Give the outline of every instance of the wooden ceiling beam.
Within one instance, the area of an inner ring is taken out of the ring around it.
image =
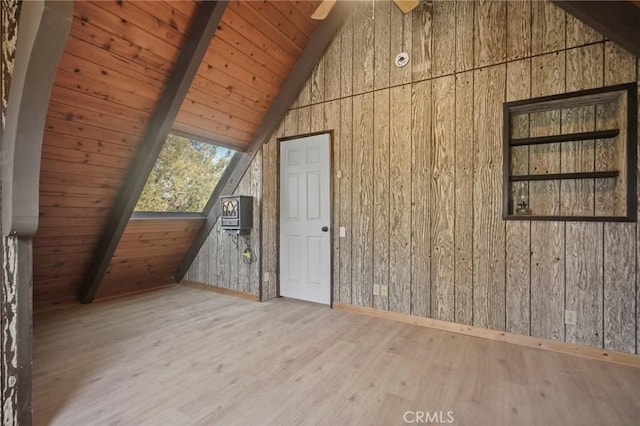
[[[182,47],[180,54],[163,92],[143,139],[138,146],[135,159],[128,171],[125,181],[115,202],[80,290],[79,298],[82,303],[92,303],[123,233],[127,225],[150,173],[154,166],[164,143],[209,46],[227,6],[226,1],[202,2],[194,17],[188,34]]]
[[[636,7],[632,2],[626,1],[605,2],[603,1],[562,1],[554,0],[551,2],[591,27],[639,58],[640,56],[640,39],[638,31],[640,27],[640,8]]]
[[[345,2],[338,2],[332,10],[329,16],[318,25],[312,34],[303,51],[297,60],[252,138],[248,149],[243,153],[236,153],[221,178],[205,209],[207,219],[193,241],[181,262],[175,274],[176,280],[181,282],[214,226],[220,212],[219,197],[233,193],[261,146],[269,139],[284,117],[316,65],[321,58],[333,37],[348,15],[349,7]]]

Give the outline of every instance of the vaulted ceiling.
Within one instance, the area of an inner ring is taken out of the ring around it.
[[[201,5],[199,1],[174,1],[168,2],[78,1],[74,3],[72,28],[59,64],[50,101],[43,146],[40,185],[40,225],[34,241],[34,302],[39,303],[74,299],[86,282],[90,266],[110,218],[114,213],[114,201],[125,188],[126,177],[163,95]],[[249,147],[253,137],[308,43],[318,23],[309,19],[319,1],[276,1],[256,2],[234,1],[228,4],[171,128],[172,132],[193,137],[242,151]],[[204,221],[204,217],[131,220],[121,237],[100,286],[98,297],[107,297],[173,282],[173,274],[185,251]]]
[[[45,305],[73,300],[88,286],[94,286],[98,299],[172,283],[176,270],[203,238],[207,216],[134,219],[117,203],[130,189],[131,174],[147,151],[143,145],[163,106],[164,99],[176,83],[176,69],[188,48],[194,24],[202,14],[203,3],[199,1],[78,1],[74,3],[71,31],[57,69],[49,106],[43,144],[40,180],[40,223],[34,242],[34,303]],[[299,89],[291,81],[297,80],[301,86],[339,24],[313,21],[310,17],[320,0],[225,1],[222,15],[217,17],[217,27],[177,112],[171,120],[169,131],[250,153],[268,136],[271,121],[278,121]],[[630,2],[603,3],[554,1],[583,20],[591,19],[606,36],[632,49],[639,48],[635,31],[640,13]],[[246,154],[237,164],[235,173],[250,162]],[[110,225],[118,220],[125,225],[118,228]],[[103,241],[110,241],[110,248],[104,248]]]

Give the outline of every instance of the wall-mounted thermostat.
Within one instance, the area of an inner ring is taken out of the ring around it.
[[[249,196],[224,196],[220,198],[221,204],[221,229],[226,232],[234,234],[249,234],[252,227],[253,211],[253,197]]]

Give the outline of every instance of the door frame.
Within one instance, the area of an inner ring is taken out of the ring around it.
[[[280,189],[281,157],[281,143],[297,139],[325,134],[329,134],[329,189],[330,211],[329,225],[330,233],[330,297],[329,308],[333,309],[334,295],[333,269],[334,237],[333,221],[334,207],[334,195],[333,191],[334,181],[333,171],[334,165],[334,130],[321,131],[277,138],[277,189],[276,234],[276,251],[277,265],[276,269],[278,279],[276,285],[276,297],[282,297],[280,293],[280,279],[281,275],[280,266],[280,248],[281,244],[280,233],[280,211],[281,193]]]

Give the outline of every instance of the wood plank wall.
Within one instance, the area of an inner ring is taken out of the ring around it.
[[[353,14],[334,39],[275,135],[262,149],[263,201],[262,244],[263,299],[275,297],[277,285],[277,137],[326,130],[334,130],[333,161],[333,177],[333,265],[334,301],[343,302],[638,354],[638,322],[637,261],[640,233],[635,223],[602,223],[505,221],[501,220],[502,150],[502,102],[639,80],[638,59],[550,3],[534,1],[424,2],[407,18],[384,2],[353,5]],[[542,117],[564,132],[593,123],[595,111],[582,111],[580,117]],[[566,156],[542,155],[544,163],[516,166],[566,171],[581,160]],[[399,70],[391,61],[402,48],[412,54],[410,64]],[[577,311],[577,326],[564,325],[564,309]],[[373,283],[389,285],[389,297],[373,296]],[[214,239],[206,246],[210,255],[220,250]],[[346,238],[336,237],[339,225],[347,228]],[[586,143],[584,149],[597,151],[598,143]],[[550,189],[561,191],[559,182],[550,182]],[[224,274],[216,276],[217,286],[228,278]]]
[[[18,363],[17,329],[16,324],[18,316],[18,303],[14,277],[9,275],[3,266],[0,272],[0,417],[4,425],[15,425],[18,421],[18,394],[25,384],[20,382],[17,369]],[[20,5],[16,0],[2,0],[0,4],[0,47],[1,51],[0,70],[0,141],[4,134],[5,118],[8,102],[9,92],[16,46]],[[5,260],[9,242],[3,237],[0,246],[0,254],[5,265],[12,265]],[[2,163],[2,157],[0,148],[0,166]],[[0,179],[0,193],[2,189],[2,183]],[[0,234],[2,234],[1,223],[0,225]]]
[[[244,262],[242,253],[248,247],[243,236],[239,238],[236,245],[230,235],[221,231],[219,219],[208,237],[184,278],[188,280],[252,294],[259,295],[260,267],[261,257],[260,232],[262,196],[262,150],[259,150],[238,185],[233,194],[253,196],[253,221],[254,227],[248,238],[249,245],[256,256],[256,261],[248,264]]]
[[[126,228],[112,258],[97,294],[97,299],[141,291],[169,284],[175,283],[174,275],[184,254],[204,222],[204,218],[159,218],[157,219],[131,219]]]

